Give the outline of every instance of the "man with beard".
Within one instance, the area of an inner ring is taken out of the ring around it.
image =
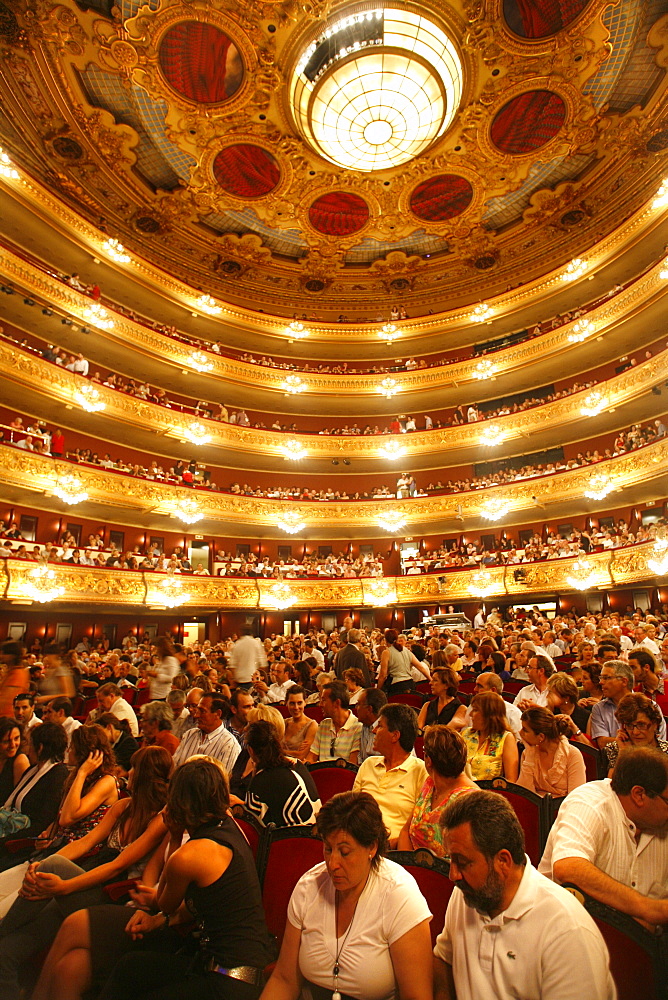
[[[474,791],[450,801],[441,818],[446,849],[450,856],[450,877],[456,885],[448,905],[444,927],[434,947],[434,1000],[504,1000],[511,996],[549,1000],[615,1000],[616,992],[608,965],[608,952],[601,934],[583,906],[567,891],[539,874],[525,855],[523,831],[512,808],[500,794],[489,791]]]

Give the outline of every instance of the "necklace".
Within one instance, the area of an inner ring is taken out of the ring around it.
[[[340,945],[336,936],[338,921],[339,897],[337,890],[335,894],[335,936],[337,941],[335,962],[333,970],[334,989],[332,995],[332,1000],[342,1000],[341,995],[338,989],[338,978],[340,970],[340,964],[339,960],[353,925],[359,901],[366,887],[368,880],[368,876],[362,891],[356,901],[352,916],[346,932]]]

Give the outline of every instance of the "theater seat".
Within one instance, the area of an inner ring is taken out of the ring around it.
[[[449,864],[425,848],[413,852],[405,851],[390,851],[387,858],[401,865],[415,878],[432,914],[430,929],[433,946],[443,927],[449,899],[455,884],[449,879]]]
[[[232,806],[232,811],[233,819],[244,835],[250,846],[257,865],[261,839],[266,833],[266,828],[261,825],[255,816],[251,813],[242,805],[238,805]]]
[[[334,795],[338,793],[352,790],[355,780],[358,768],[342,759],[335,761],[326,761],[314,763],[308,766],[319,794],[320,800],[323,805]]]
[[[266,922],[270,933],[275,936],[280,947],[285,929],[288,905],[293,889],[303,874],[316,865],[323,861],[323,846],[315,831],[315,827],[290,827],[273,830],[268,833],[263,852],[263,857],[259,859],[259,871]]]
[[[597,747],[591,746],[576,741],[570,740],[570,744],[578,749],[581,753],[584,759],[585,764],[586,778],[587,782],[601,779],[607,776],[608,769],[602,753]]]
[[[424,703],[424,698],[421,694],[409,692],[404,692],[388,696],[388,702],[391,703],[404,704],[419,710]]]
[[[519,820],[525,835],[525,850],[532,863],[537,866],[541,858],[551,823],[551,817],[549,807],[550,797],[546,796],[542,798],[529,790],[501,778],[489,780],[483,780],[476,782],[480,788],[497,792],[505,797],[512,806]]]

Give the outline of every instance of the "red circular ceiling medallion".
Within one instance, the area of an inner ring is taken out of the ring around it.
[[[460,214],[470,205],[473,195],[473,190],[469,181],[461,176],[447,174],[430,178],[424,181],[415,188],[410,197],[410,209],[417,217],[431,222],[447,220]]]
[[[503,11],[506,22],[512,31],[521,37],[532,39],[544,38],[557,33],[572,23],[582,12],[590,0],[534,0],[530,4],[520,0],[503,0]]]
[[[566,118],[566,108],[561,96],[546,90],[535,90],[519,95],[511,100],[497,113],[491,128],[491,140],[500,151],[509,154],[521,154],[528,153],[542,147],[558,133]]]
[[[174,90],[190,101],[206,104],[220,104],[234,95],[242,83],[244,68],[239,51],[229,37],[216,26],[198,21],[182,21],[167,30],[161,41],[158,54],[160,68],[165,78]]]
[[[256,198],[264,196],[274,189],[279,181],[280,173],[279,165],[273,155],[263,148],[252,144],[237,144],[226,147],[218,153],[213,164],[213,172],[218,183],[227,193],[243,198]]]
[[[369,219],[369,208],[365,201],[359,196],[349,192],[337,191],[322,196],[316,199],[309,208],[309,220],[314,229],[326,235],[339,236],[351,235],[361,229]]]

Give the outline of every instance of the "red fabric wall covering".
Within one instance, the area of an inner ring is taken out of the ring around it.
[[[233,96],[243,80],[243,67],[238,50],[229,37],[216,26],[196,21],[183,21],[168,29],[160,44],[158,57],[161,70],[169,83],[179,94],[194,102],[209,104],[219,104]]]

